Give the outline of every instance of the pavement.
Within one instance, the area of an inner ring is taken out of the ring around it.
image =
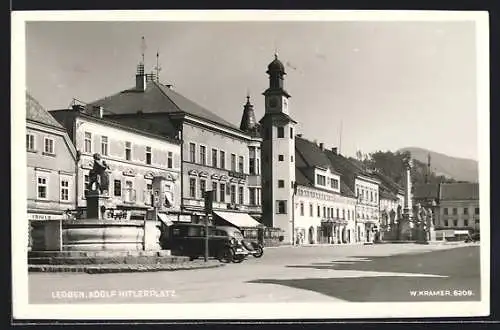
[[[263,258],[257,259],[252,257],[240,264],[228,264],[224,267],[173,272],[152,272],[101,274],[69,273],[29,273],[29,300],[30,304],[45,303],[166,303],[245,302],[372,302],[399,301],[471,301],[480,300],[479,244],[433,245],[405,244],[383,244],[379,245],[332,245],[308,247],[298,247],[266,248]]]

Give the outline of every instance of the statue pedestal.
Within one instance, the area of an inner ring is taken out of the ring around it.
[[[103,220],[105,211],[110,205],[109,199],[110,199],[109,195],[104,195],[100,193],[100,192],[96,190],[91,190],[86,194],[87,210],[87,218],[92,219],[96,219]]]

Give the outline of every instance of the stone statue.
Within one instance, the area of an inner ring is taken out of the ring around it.
[[[89,182],[90,190],[94,191],[97,190],[101,193],[108,192],[109,186],[109,177],[106,171],[109,167],[105,161],[101,159],[100,154],[96,153],[93,156],[94,162],[92,170],[90,170],[89,175]],[[95,183],[95,188],[93,187]]]

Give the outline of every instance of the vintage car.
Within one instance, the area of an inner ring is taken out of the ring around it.
[[[160,242],[162,249],[170,250],[173,255],[189,256],[191,260],[205,256],[205,225],[201,224],[185,223],[176,223],[162,228],[162,233],[160,237]],[[228,235],[226,231],[213,226],[209,226],[208,245],[208,257],[215,258],[223,262],[232,262],[237,263],[243,261],[249,253],[242,245],[240,241]]]
[[[217,229],[224,232],[224,235],[230,237],[228,238],[233,239],[241,245],[253,256],[257,258],[262,257],[263,253],[263,246],[259,242],[246,239],[238,228],[229,226],[216,226]]]

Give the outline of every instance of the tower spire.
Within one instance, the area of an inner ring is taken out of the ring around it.
[[[141,59],[142,59],[141,63],[144,64],[145,62],[145,55],[146,45],[145,38],[143,35],[141,38]]]
[[[155,69],[156,73],[156,81],[159,82],[159,75],[162,68],[160,67],[159,62],[159,51],[158,49],[156,56],[156,65],[154,69]]]

